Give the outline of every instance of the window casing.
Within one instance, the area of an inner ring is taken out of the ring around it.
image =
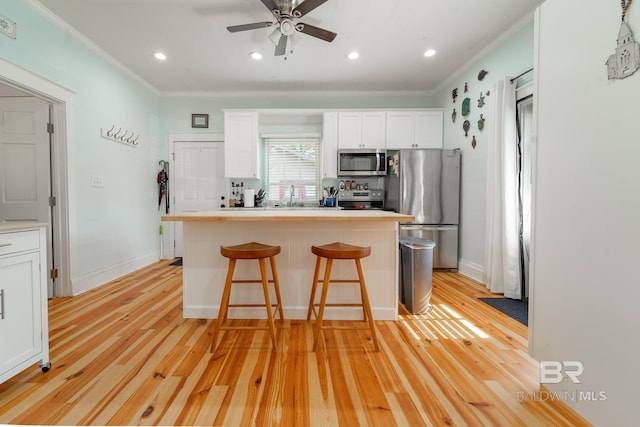
[[[315,203],[319,200],[321,180],[321,150],[319,138],[264,138],[262,142],[262,180],[264,189],[267,194],[265,199],[274,202],[289,200],[292,185],[295,189],[294,201],[305,203]]]

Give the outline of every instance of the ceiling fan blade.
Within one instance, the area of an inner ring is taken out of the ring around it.
[[[292,16],[298,18],[303,16],[310,12],[321,5],[328,0],[305,0],[292,11]]]
[[[274,0],[261,0],[264,5],[273,13],[275,11],[279,11],[279,9],[277,5]]]
[[[273,23],[269,21],[264,21],[266,22],[261,22],[246,24],[232,26],[228,26],[227,29],[229,32],[233,33],[241,31],[251,30],[256,29],[269,27],[273,25]]]
[[[298,31],[306,34],[323,40],[328,42],[332,42],[335,38],[337,34],[333,32],[317,27],[307,24],[302,23],[298,23],[295,28]]]
[[[278,43],[275,49],[274,56],[281,56],[285,54],[287,44],[288,36],[287,36],[283,34],[280,38]]]

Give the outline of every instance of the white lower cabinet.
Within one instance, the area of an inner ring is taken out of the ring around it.
[[[45,373],[50,367],[49,359],[46,275],[45,228],[22,231],[0,232],[0,384],[37,362]]]

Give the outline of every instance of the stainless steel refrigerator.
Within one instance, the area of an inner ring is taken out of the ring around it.
[[[388,171],[386,187],[385,209],[415,216],[414,223],[400,223],[400,237],[409,236],[432,241],[436,243],[433,253],[433,269],[458,271],[458,241],[461,153],[459,149],[450,150],[436,149],[413,149],[407,150],[388,151]]]

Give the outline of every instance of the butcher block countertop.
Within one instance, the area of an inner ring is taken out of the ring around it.
[[[0,220],[0,232],[25,230],[43,227],[48,225],[47,223],[43,223],[26,221],[9,221],[5,222]]]
[[[280,221],[298,222],[302,221],[313,222],[378,222],[382,221],[399,222],[410,222],[414,220],[414,216],[379,210],[343,210],[330,208],[306,209],[287,209],[283,208],[263,209],[246,208],[244,209],[225,209],[213,211],[193,212],[162,216],[162,221],[207,222],[223,221],[234,222],[257,222]]]

